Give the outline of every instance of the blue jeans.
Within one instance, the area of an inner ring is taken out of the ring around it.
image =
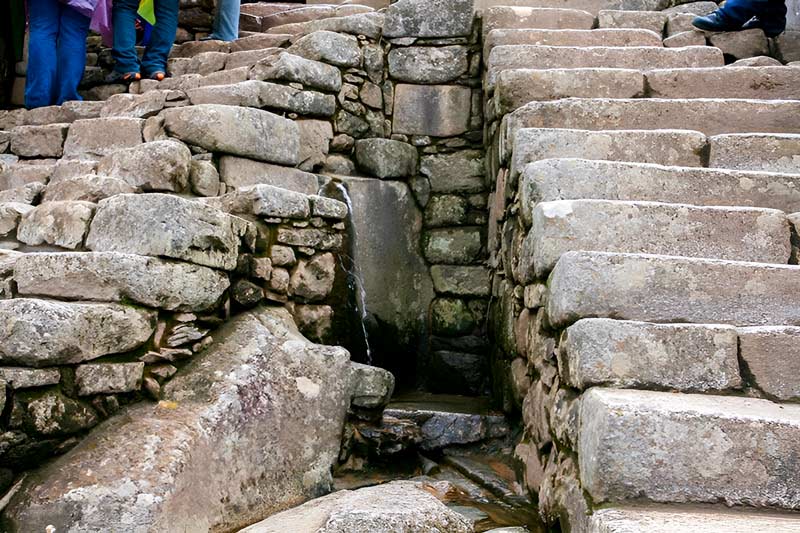
[[[213,31],[209,38],[225,41],[232,41],[238,39],[240,10],[240,0],[219,0],[213,26]]]
[[[786,23],[787,8],[784,0],[727,0],[724,5],[718,9],[724,20],[736,26],[740,26],[754,17],[758,17],[766,31],[773,31],[778,34],[785,29]]]
[[[70,100],[82,100],[77,92],[78,86],[84,74],[86,59],[86,40],[89,29],[90,19],[56,0],[28,0],[30,30],[29,41],[29,54],[25,96],[25,105],[29,108],[57,105]]]
[[[135,47],[136,43],[135,23],[137,15],[139,0],[114,0],[112,14],[114,30],[112,55],[116,62],[115,68],[117,72],[125,74],[142,72],[146,77],[160,71],[166,72],[167,60],[177,32],[179,0],[155,0],[154,7],[156,23],[151,34],[151,38],[140,64]]]

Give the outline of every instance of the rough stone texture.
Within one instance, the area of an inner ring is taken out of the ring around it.
[[[523,127],[548,127],[605,130],[644,128],[649,129],[678,129],[699,131],[709,135],[745,132],[778,133],[800,133],[800,123],[793,118],[800,112],[800,101],[731,99],[658,99],[654,98],[638,99],[584,99],[576,98],[549,102],[534,102],[521,107],[505,118],[510,132]]]
[[[457,266],[435,265],[431,267],[431,274],[435,288],[437,293],[460,296],[488,297],[490,294],[490,277],[489,272],[485,267],[479,266]]]
[[[706,45],[706,38],[703,32],[695,30],[690,30],[677,33],[664,39],[663,44],[666,47],[702,46]]]
[[[472,30],[473,18],[473,0],[399,0],[386,9],[383,33],[385,38],[414,37],[443,38],[469,36]]]
[[[438,298],[433,303],[431,307],[431,326],[434,334],[449,337],[454,337],[470,333],[476,326],[475,317],[464,300],[452,298]]]
[[[641,11],[619,10],[600,10],[598,13],[598,28],[638,28],[650,30],[660,35],[663,33],[667,20],[668,14],[658,11]]]
[[[666,48],[649,46],[637,47],[582,47],[523,45],[494,47],[487,61],[488,69],[486,83],[489,88],[493,88],[499,71],[524,68],[546,69],[551,68],[628,68],[632,69],[718,67],[724,66],[724,60],[719,50],[705,46],[678,48]]]
[[[18,293],[27,296],[43,296],[63,299],[120,302],[132,301],[143,305],[175,311],[204,311],[212,308],[219,300],[230,283],[224,274],[208,268],[186,263],[168,262],[161,259],[110,252],[91,253],[41,253],[21,255],[14,265],[14,277]]]
[[[418,157],[416,148],[404,142],[386,139],[367,139],[355,141],[355,154],[358,165],[369,174],[382,179],[408,177],[416,174]]]
[[[332,92],[338,92],[342,85],[342,76],[340,70],[334,66],[300,57],[290,53],[284,52],[272,57],[259,61],[250,74],[250,79],[262,80],[277,80],[300,83],[306,86]]]
[[[741,67],[728,66],[713,68],[652,70],[645,73],[648,85],[649,96],[659,98],[740,98],[785,100],[800,99],[800,71],[783,67]]]
[[[697,132],[674,130],[631,130],[599,131],[535,128],[526,128],[517,131],[513,140],[514,146],[511,168],[512,176],[515,176],[530,163],[541,160],[559,158],[580,158],[592,160],[624,161],[688,167],[703,167],[703,152],[706,146],[706,137]]]
[[[406,347],[416,347],[427,329],[428,308],[434,297],[434,291],[428,268],[420,253],[419,245],[422,229],[422,216],[407,185],[400,182],[381,181],[372,179],[344,178],[343,182],[349,193],[352,205],[352,220],[355,231],[355,262],[360,268],[366,295],[365,308],[380,320],[398,329],[397,343]]]
[[[658,256],[588,252],[568,252],[560,259],[549,280],[550,292],[547,309],[551,325],[561,326],[585,317],[601,317],[658,322],[714,323],[738,325],[800,325],[800,309],[795,290],[800,283],[800,267],[785,265],[760,265],[751,263]]]
[[[421,158],[420,167],[420,173],[428,178],[431,191],[437,193],[476,193],[481,192],[485,189],[484,178],[485,173],[483,152],[479,150],[466,150],[447,154],[426,155]]]
[[[17,229],[20,220],[22,216],[34,209],[33,206],[26,204],[14,202],[5,202],[0,204],[0,234],[5,235],[9,235]]]
[[[640,71],[627,69],[593,68],[582,68],[578,69],[550,69],[544,70],[522,69],[503,71],[498,76],[495,88],[494,99],[497,115],[508,113],[532,101],[541,100],[553,100],[572,97],[591,98],[632,98],[642,96],[645,91],[645,75]]]
[[[351,404],[357,407],[371,409],[382,407],[388,404],[395,387],[395,378],[391,373],[378,367],[355,363],[351,363]]]
[[[488,58],[492,49],[497,46],[513,45],[577,46],[662,46],[661,34],[645,29],[624,29],[612,28],[587,30],[579,29],[571,29],[553,30],[524,28],[526,29],[496,29],[489,32],[484,39],[484,57]]]
[[[49,157],[60,158],[63,153],[63,148],[69,125],[56,123],[42,126],[19,126],[11,131],[10,147],[12,152],[21,157]]]
[[[428,135],[436,137],[447,137],[459,135],[466,132],[469,128],[472,92],[469,87],[450,85],[432,85],[428,86],[418,85],[399,84],[395,86],[394,116],[392,129],[394,133],[414,135]]]
[[[393,48],[388,55],[389,73],[391,77],[403,82],[429,84],[444,83],[452,81],[467,73],[469,67],[468,60],[468,48],[461,46],[445,46],[443,47],[419,47]]]
[[[27,413],[33,430],[43,436],[53,436],[66,435],[88,429],[97,424],[98,418],[93,410],[84,404],[65,396],[59,392],[50,391],[27,404]]]
[[[590,533],[632,533],[643,531],[654,533],[734,533],[762,531],[770,531],[776,533],[793,533],[798,527],[797,518],[792,514],[757,510],[729,509],[718,507],[711,508],[707,507],[651,505],[632,505],[596,510],[590,519]]]
[[[138,390],[141,386],[145,363],[139,362],[128,363],[87,364],[78,366],[75,371],[75,384],[78,390],[78,394],[82,396],[109,393],[123,393]]]
[[[132,532],[193,530],[232,531],[329,491],[331,484],[330,469],[336,460],[350,392],[348,354],[342,349],[311,345],[297,333],[286,310],[260,309],[237,316],[215,336],[215,343],[163,388],[163,400],[157,405],[140,404],[104,424],[75,448],[29,478],[8,506],[4,516],[7,529],[42,531],[50,523],[60,531],[128,531]]]
[[[792,327],[768,327],[739,328],[740,356],[747,366],[747,370],[753,377],[757,386],[767,394],[781,401],[794,401],[800,399],[800,351],[798,351],[798,340],[800,340],[800,328]]]
[[[169,140],[146,143],[132,148],[117,151],[102,159],[99,163],[97,173],[121,179],[133,187],[146,191],[182,191],[188,186],[191,156],[190,150],[184,145],[176,141]]]
[[[426,259],[430,262],[436,264],[448,264],[463,265],[473,263],[479,259],[482,249],[480,228],[462,227],[458,228],[435,229],[428,232],[423,243],[423,248]]]
[[[403,481],[394,481],[389,483],[353,491],[343,490],[327,496],[313,500],[301,506],[278,514],[242,530],[241,533],[284,533],[288,531],[308,533],[349,533],[357,531],[368,531],[372,533],[409,533],[435,531],[454,533],[470,533],[473,529],[471,521],[443,504],[433,495],[440,492],[441,481],[430,487],[427,482]]]
[[[776,135],[756,134],[733,134],[714,136],[709,139],[710,149],[709,166],[713,167],[773,172],[800,173],[800,134],[780,134]],[[800,73],[799,69],[785,69],[794,70]]]
[[[757,67],[763,67],[782,66],[782,64],[779,60],[769,56],[756,56],[756,57],[741,59],[734,62],[729,66],[736,67],[744,66]]]
[[[254,185],[263,184],[311,195],[316,193],[319,188],[317,177],[313,174],[298,170],[233,156],[222,156],[219,162],[219,170],[222,181],[229,187],[238,188],[249,187]]]
[[[193,192],[199,196],[212,197],[219,195],[220,191],[220,182],[218,170],[211,161],[204,161],[192,160],[190,164],[189,181]]]
[[[573,250],[655,254],[783,264],[788,263],[791,254],[790,229],[786,216],[782,211],[737,207],[700,207],[683,204],[667,204],[651,202],[630,202],[599,200],[563,200],[538,204],[533,210],[532,227],[520,251],[520,270],[525,282],[545,276],[555,265],[562,254]]]
[[[800,212],[800,176],[796,175],[700,168],[676,167],[639,163],[576,159],[547,159],[528,164],[520,180],[521,212],[526,223],[530,225],[533,208],[539,202],[574,199],[639,200],[714,206],[742,206],[775,208],[789,213]]]
[[[236,267],[240,238],[244,233],[245,222],[209,206],[174,196],[153,193],[145,195],[118,195],[100,202],[86,241],[86,247],[93,251],[104,251],[168,257],[190,261],[200,265],[231,270]]]
[[[300,38],[288,48],[287,52],[304,58],[342,67],[361,67],[362,54],[356,37],[330,31],[316,31]]]
[[[589,12],[578,9],[567,9],[551,7],[540,7],[518,6],[506,4],[496,6],[484,5],[485,10],[483,14],[483,30],[485,34],[495,29],[577,29],[590,30],[595,26],[595,16]]]
[[[765,55],[769,55],[769,43],[762,29],[751,29],[732,32],[714,33],[709,34],[708,39],[711,45],[722,50],[723,53],[736,59]]]
[[[300,163],[298,166],[301,170],[311,171],[322,166],[325,162],[330,150],[330,145],[334,136],[332,123],[321,120],[310,120],[309,119],[296,121],[300,130]],[[333,99],[333,95],[328,95]]]
[[[358,36],[365,36],[377,40],[381,37],[384,20],[383,13],[368,12],[345,16],[314,20],[306,22],[287,24],[268,29],[268,33],[279,33],[283,32],[294,35],[302,35],[317,31],[329,31],[339,33],[345,33]],[[361,0],[361,4],[374,4],[373,8],[387,7],[387,0]]]
[[[299,163],[299,129],[294,122],[265,111],[257,109],[210,104],[192,106],[169,109],[164,112],[165,126],[168,133],[184,141],[207,149],[280,164],[293,165]]]
[[[596,503],[642,498],[660,502],[716,502],[722,499],[731,505],[775,506],[792,509],[800,508],[799,473],[794,464],[800,440],[800,405],[778,405],[759,399],[676,394],[642,391],[611,390],[594,388],[583,396],[580,416],[581,424],[578,448],[582,486]]]
[[[256,185],[249,187],[244,187],[220,197],[208,199],[205,203],[226,212],[238,215],[253,215],[267,217],[305,219],[309,217],[311,209],[309,199],[306,195],[297,192],[266,185]]]
[[[737,388],[741,385],[737,355],[737,331],[729,326],[661,324],[603,319],[583,319],[569,327],[559,353],[560,374],[568,385],[581,389],[599,385],[626,388],[663,388],[680,391],[720,391]]]
[[[336,260],[333,254],[329,253],[315,255],[311,260],[300,260],[293,271],[290,279],[289,294],[298,298],[302,301],[307,301],[311,302],[324,300],[330,293],[333,288],[335,276]]]
[[[82,304],[20,298],[22,299],[0,300],[0,316],[4,325],[0,337],[0,360],[5,364],[11,363],[27,366],[39,367],[74,363],[135,349],[148,340],[154,329],[155,313],[117,304]],[[41,331],[47,331],[50,335],[41,335]]]
[[[58,384],[61,378],[58,368],[46,369],[37,369],[10,367],[2,367],[0,370],[0,378],[8,384],[14,390]]]
[[[50,244],[74,250],[82,244],[96,205],[88,202],[66,201],[63,202],[47,202],[36,207],[24,215],[21,220],[17,232],[17,239],[31,246]]]
[[[143,142],[142,132],[145,120],[137,118],[117,117],[110,117],[106,118],[84,119],[75,121],[70,127],[64,146],[64,156],[76,158],[99,158],[109,154],[119,149],[133,147]]]
[[[49,182],[42,198],[42,203],[49,202],[55,202],[76,201],[96,203],[105,198],[120,194],[134,193],[137,189],[120,179],[94,175],[88,175],[58,180]]]

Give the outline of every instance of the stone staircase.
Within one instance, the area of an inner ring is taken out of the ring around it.
[[[511,389],[521,409],[526,433],[517,448],[529,489],[538,494],[542,516],[574,531],[794,531],[800,529],[800,495],[797,490],[800,419],[797,349],[791,344],[800,325],[795,241],[800,179],[800,67],[724,65],[756,51],[762,35],[683,35],[686,46],[673,47],[691,12],[703,12],[699,2],[657,13],[616,11],[560,9],[547,2],[518,2],[484,10],[485,79],[489,166],[496,179],[489,232],[499,326]]]

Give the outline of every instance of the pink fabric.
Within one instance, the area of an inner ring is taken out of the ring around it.
[[[93,13],[90,28],[101,35],[105,46],[111,47],[113,43],[112,8],[112,0],[99,0]]]
[[[85,16],[90,17],[92,16],[98,4],[99,0],[59,0],[63,3],[69,6]]]

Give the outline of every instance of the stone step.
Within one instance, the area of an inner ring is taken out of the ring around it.
[[[633,69],[719,67],[724,66],[724,59],[721,51],[715,48],[706,46],[696,46],[669,48],[650,46],[591,46],[585,47],[526,45],[505,45],[494,47],[486,61],[487,66],[486,85],[488,89],[493,89],[497,75],[502,70],[531,68],[538,69],[561,68],[629,68]]]
[[[787,100],[800,100],[800,69],[783,67],[727,67],[672,69],[664,69],[652,70],[645,73],[648,96],[659,98],[741,98]]]
[[[595,504],[641,499],[659,502],[724,502],[728,505],[768,506],[800,510],[800,471],[796,464],[800,449],[800,405],[776,404],[763,399],[593,388],[583,396],[580,411],[580,428],[577,448],[582,486]]]
[[[800,328],[784,326],[758,326],[738,329],[739,343],[739,356],[745,364],[754,384],[769,397],[782,401],[795,401],[800,399],[800,341]]]
[[[773,172],[779,172],[800,173],[800,134],[730,134],[714,136],[709,139],[710,149],[709,166],[714,167],[744,170],[757,170]]]
[[[678,505],[650,505],[629,505],[598,510],[590,517],[588,533],[594,533],[647,531],[649,533],[742,533],[751,532],[796,533],[800,528],[800,515],[788,512],[742,509],[732,509],[716,506]]]
[[[485,35],[496,29],[568,29],[589,30],[595,26],[595,16],[585,11],[572,9],[505,5],[490,7],[483,12],[483,31]]]
[[[488,58],[492,49],[498,46],[509,45],[535,45],[580,47],[593,46],[611,46],[615,47],[638,46],[652,46],[659,47],[663,46],[661,35],[649,30],[633,29],[596,29],[592,30],[578,29],[542,29],[526,28],[524,29],[496,29],[489,32],[484,39],[484,57]]]
[[[561,200],[540,203],[533,209],[532,228],[523,243],[520,255],[519,270],[524,282],[528,283],[543,277],[552,270],[559,258],[566,252],[579,250],[624,253],[637,253],[782,264],[788,264],[792,252],[790,223],[783,212],[770,209],[735,207],[700,207],[683,204],[597,200]]]
[[[566,69],[521,69],[505,70],[499,73],[496,79],[493,97],[490,101],[494,107],[493,111],[496,117],[507,114],[533,101],[555,100],[574,97],[583,98],[634,98],[646,96],[645,76],[643,72],[633,69],[601,68],[568,68]]]
[[[735,327],[720,325],[663,324],[605,319],[582,319],[566,329],[558,353],[561,376],[568,385],[582,390],[594,386],[625,388],[667,389],[686,392],[699,391],[722,391],[739,388],[742,382],[737,354],[737,332]]]
[[[792,265],[777,265],[668,256],[578,251],[562,255],[550,276],[547,307],[550,323],[555,327],[562,327],[582,318],[612,318],[653,322],[717,323],[745,326],[768,325],[800,325],[800,267]]]
[[[518,130],[513,140],[513,152],[510,165],[512,181],[530,163],[540,160],[558,158],[580,158],[596,160],[626,161],[690,167],[699,167],[704,165],[704,151],[707,145],[705,136],[698,132],[679,130],[632,130],[594,131],[571,129],[539,128],[526,128]],[[510,146],[501,146],[501,153]]]
[[[593,99],[572,98],[545,102],[532,102],[505,116],[506,134],[512,140],[515,131],[522,128],[563,128],[597,130],[656,129],[690,129],[712,135],[727,133],[800,133],[800,101],[788,100],[720,99]]]
[[[522,69],[504,70],[498,74],[495,83],[493,100],[497,116],[513,111],[532,101],[553,100],[573,97],[582,98],[634,98],[645,97],[670,99],[725,98],[774,100],[800,100],[800,69],[781,67],[729,67],[666,69],[643,71],[632,69],[587,68]]]
[[[475,0],[474,5],[476,10],[487,10],[495,6],[518,6],[522,7],[535,6],[541,8],[565,8],[583,10],[596,14],[601,10],[610,9],[614,10],[623,9],[642,11],[661,10],[669,7],[673,4],[667,0],[551,0]]]
[[[791,213],[800,211],[800,174],[785,174],[762,172],[668,166],[640,163],[578,159],[551,159],[533,162],[526,166],[520,179],[521,211],[524,220],[529,226],[534,206],[540,202],[577,199],[636,200],[715,206],[739,206],[772,208]]]

